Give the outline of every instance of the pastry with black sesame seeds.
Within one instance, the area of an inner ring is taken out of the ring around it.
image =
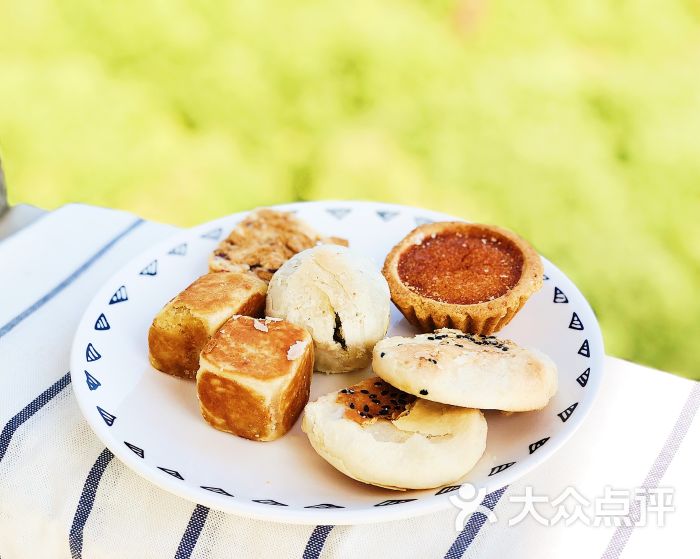
[[[517,412],[536,410],[545,407],[557,390],[557,367],[549,357],[540,351],[524,348],[509,340],[463,333],[453,329],[441,329],[429,334],[421,334],[412,338],[400,337],[389,337],[378,342],[374,349],[372,367],[375,373],[394,386],[408,393],[437,402],[470,408],[489,409]]]
[[[376,376],[362,381],[352,387],[328,394],[306,405],[302,426],[316,452],[339,471],[361,482],[392,489],[427,489],[455,482],[466,475],[483,455],[486,443],[487,424],[481,411],[431,402],[400,391]]]

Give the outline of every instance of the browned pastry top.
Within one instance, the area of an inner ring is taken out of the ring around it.
[[[446,303],[468,305],[495,299],[501,296],[516,285],[521,276],[524,258],[521,250],[511,240],[487,227],[453,224],[453,228],[426,237],[418,244],[412,244],[400,255],[398,263],[398,274],[401,281],[418,294]]]
[[[345,417],[360,424],[380,419],[394,420],[406,412],[407,408],[416,401],[416,396],[409,394],[398,389],[378,377],[372,377],[339,391],[336,401],[345,407]]]
[[[264,281],[269,281],[274,273],[278,269],[292,256],[319,243],[339,244],[347,246],[347,241],[337,237],[323,237],[304,222],[291,213],[262,208],[252,212],[233,229],[227,238],[220,243],[210,258],[210,270],[214,272],[219,271],[250,271]]]
[[[305,329],[285,321],[275,320],[254,319],[250,317],[238,316],[230,319],[216,333],[202,350],[202,359],[206,359],[213,367],[263,380],[269,380],[289,373],[296,359],[300,359],[303,351],[289,350],[299,342],[308,346],[313,343],[310,335]]]
[[[228,305],[243,302],[257,291],[265,295],[267,288],[266,284],[257,278],[249,274],[226,272],[220,273],[210,273],[202,276],[183,291],[176,298],[177,304],[196,309],[201,313],[215,312]]]

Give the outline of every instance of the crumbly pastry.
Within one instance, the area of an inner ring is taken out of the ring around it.
[[[335,245],[320,245],[296,255],[283,265],[270,282],[266,306],[266,315],[282,318],[309,330],[314,340],[317,370],[330,373],[346,372],[370,365],[372,347],[386,334],[390,316],[390,304],[389,291],[386,281],[369,260],[355,254],[346,248]]]
[[[420,225],[391,250],[385,261],[383,273],[389,284],[393,301],[409,322],[425,332],[442,327],[449,327],[476,334],[490,334],[503,328],[522,307],[530,296],[542,287],[543,279],[543,267],[539,255],[526,241],[509,231],[495,226],[457,222],[442,222]]]
[[[264,308],[267,284],[258,278],[249,274],[233,273],[226,272],[201,276],[183,291],[166,304],[153,321],[148,334],[149,358],[152,365],[158,370],[176,376],[193,379],[199,366],[199,353],[210,337],[226,320],[235,314],[259,316]]]
[[[413,338],[395,337],[383,339],[374,347],[372,367],[375,373],[388,382],[408,393],[438,402],[459,406],[517,412],[541,409],[546,405],[557,390],[557,367],[550,358],[539,351],[522,348],[512,341],[489,336],[466,334],[454,329],[439,329],[433,333],[419,335]]]
[[[319,243],[337,244],[347,246],[347,240],[336,237],[323,237],[292,213],[263,208],[253,211],[234,228],[226,239],[220,243],[209,259],[209,267],[211,271],[224,271],[251,272],[268,282],[277,269],[292,256]]]
[[[399,390],[376,376],[340,391],[328,394],[307,405],[303,416],[302,427],[316,452],[338,470],[359,481],[392,489],[423,489],[436,487],[456,481],[468,473],[478,461],[485,450],[487,426],[481,410],[463,408],[441,404],[418,398]]]
[[[286,321],[239,316],[230,318],[215,334],[201,352],[200,367],[197,376],[197,391],[202,415],[207,422],[217,429],[252,440],[269,441],[279,438],[291,428],[308,400],[314,359],[312,339],[307,331]]]

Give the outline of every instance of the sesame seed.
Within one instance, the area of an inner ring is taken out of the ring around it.
[[[369,411],[369,407],[368,405],[364,405],[363,408],[364,412],[368,412]]]
[[[381,415],[385,415],[388,414],[389,410],[385,409],[383,409],[379,411],[380,416]]]
[[[352,401],[351,403],[350,401],[349,406],[351,409],[355,409],[355,405]]]
[[[421,395],[428,395],[428,390],[424,389],[421,389],[420,392]]]
[[[383,358],[385,356],[385,352],[381,352],[380,354],[380,358]]]
[[[360,392],[364,394],[369,394],[369,391],[365,389],[362,389]]]

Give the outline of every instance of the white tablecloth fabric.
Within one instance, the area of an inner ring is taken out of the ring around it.
[[[76,324],[95,290],[133,255],[174,232],[174,227],[145,222],[128,213],[72,204],[52,212],[0,244],[0,519],[0,558],[176,558],[381,557],[630,557],[697,557],[696,505],[700,500],[699,468],[700,426],[695,414],[700,403],[700,384],[608,357],[605,375],[596,405],[580,430],[552,459],[518,482],[485,498],[485,506],[493,508],[498,520],[491,524],[481,512],[470,516],[463,531],[455,530],[456,507],[434,515],[381,524],[360,526],[298,526],[256,521],[211,510],[166,493],[126,468],[96,438],[79,412],[69,381],[69,349]],[[530,486],[534,494],[554,499],[570,486],[591,503],[608,488],[628,491],[642,487],[671,487],[674,511],[667,514],[663,528],[652,522],[643,527],[589,526],[582,522],[544,526],[531,517],[509,527],[524,506],[516,501]]]

